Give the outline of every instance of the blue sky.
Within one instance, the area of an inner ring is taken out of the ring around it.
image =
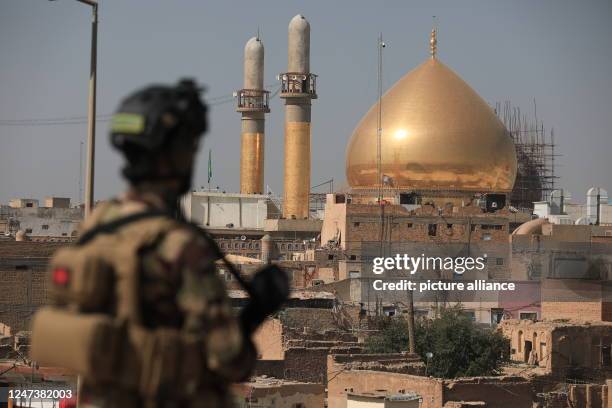
[[[525,1],[288,1],[100,0],[98,115],[112,113],[122,96],[150,82],[174,82],[181,76],[192,76],[207,86],[206,98],[229,96],[242,85],[242,58],[244,43],[259,30],[265,46],[265,84],[275,84],[275,75],[286,70],[287,24],[296,13],[304,14],[311,23],[311,71],[318,74],[319,99],[313,102],[312,185],[334,177],[336,187],[345,184],[344,167],[345,146],[355,125],[376,99],[376,37],[381,30],[385,38],[384,82],[385,89],[428,57],[428,38],[433,15],[437,16],[439,29],[438,56],[491,104],[508,99],[531,116],[535,97],[539,116],[547,128],[554,127],[558,146],[560,183],[580,202],[590,186],[601,186],[612,192],[612,17],[612,2],[606,0],[578,1],[559,0]],[[86,116],[90,30],[90,8],[73,0],[0,0],[0,123],[4,120]],[[52,194],[77,198],[79,187],[79,148],[86,139],[86,124],[45,126],[0,126],[0,203],[14,197],[40,197]],[[213,150],[213,183],[228,191],[238,190],[240,118],[232,102],[211,107],[212,126],[200,153],[195,185],[205,185],[208,148]],[[266,125],[266,182],[276,194],[282,194],[283,120],[282,100],[274,98]],[[124,187],[119,175],[120,157],[108,147],[107,122],[98,122],[96,198],[108,198]]]

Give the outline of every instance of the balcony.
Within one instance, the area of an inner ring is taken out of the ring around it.
[[[287,72],[279,75],[278,77],[281,83],[281,91],[280,98],[304,98],[315,99],[317,98],[316,89],[316,81],[317,75],[309,73],[301,73]]]
[[[236,92],[237,102],[237,112],[263,112],[267,113],[270,112],[269,105],[269,91],[264,90],[246,89],[242,89]]]

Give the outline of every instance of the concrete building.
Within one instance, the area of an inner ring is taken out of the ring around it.
[[[347,393],[347,399],[346,408],[420,408],[421,402],[421,397],[418,395],[413,393],[405,394],[389,394],[382,392],[367,392],[363,393]]]
[[[0,240],[0,322],[11,328],[12,334],[29,329],[29,322],[34,310],[47,303],[47,285],[46,272],[47,264],[53,251],[66,244],[57,242],[16,242],[12,240]]]
[[[358,354],[363,352],[363,346],[353,330],[359,327],[359,308],[340,305],[332,293],[297,291],[275,317],[268,319],[256,333],[254,339],[259,357],[255,374],[298,381],[325,384],[327,380],[326,362],[328,354]]]
[[[204,228],[212,235],[225,253],[270,261],[279,260],[291,260],[297,257],[301,259],[306,251],[315,249],[318,245],[322,221],[315,219],[294,220],[281,218],[279,203],[270,196],[257,194],[239,194],[216,192],[190,192],[182,200],[182,208],[187,219]]]
[[[382,354],[378,355],[329,355],[328,360],[328,408],[347,408],[352,395],[401,395],[418,396],[421,408],[439,408],[472,407],[503,408],[532,407],[532,402],[535,395],[533,384],[529,379],[520,376],[476,377],[449,379],[442,379],[423,376],[423,363],[409,356],[400,354]]]
[[[48,197],[45,201],[45,207],[39,206],[38,200],[30,199],[17,199],[11,200],[10,204],[0,206],[0,233],[14,237],[19,236],[29,240],[64,241],[68,241],[76,237],[79,225],[83,218],[83,208],[70,208],[70,198]]]
[[[572,202],[569,198],[564,196],[563,190],[555,190],[548,201],[540,201],[534,203],[534,214],[541,218],[545,218],[550,222],[556,224],[603,225],[612,225],[612,206],[608,200],[608,193],[604,189],[592,187],[586,192],[586,203],[578,203]]]
[[[543,373],[557,378],[573,377],[578,378],[588,378],[594,381],[609,378],[612,373],[612,323],[606,322],[547,321],[534,322],[527,320],[508,320],[501,323],[500,330],[511,342],[511,352],[510,356],[512,360],[540,367],[544,369]]]
[[[387,307],[395,307],[399,312],[407,302],[406,291],[376,291],[372,282],[381,278],[390,281],[409,278],[420,281],[429,279],[467,282],[479,279],[511,281],[509,232],[513,226],[523,221],[523,217],[504,209],[494,212],[488,212],[472,202],[452,203],[437,208],[435,204],[402,204],[402,194],[387,198],[387,203],[383,206],[366,201],[368,196],[349,194],[328,194],[321,236],[322,249],[315,251],[318,272],[316,279],[326,284],[321,290],[337,290],[339,298],[347,302],[363,303],[369,312],[375,312],[375,305],[381,303]],[[415,276],[399,271],[391,271],[377,276],[373,271],[373,259],[379,257],[393,257],[405,254],[412,256],[424,255],[443,258],[482,257],[486,263],[485,268],[457,274],[452,271],[438,270],[420,270]],[[415,306],[419,315],[435,315],[435,306],[448,302],[461,302],[466,309],[477,321],[488,324],[499,319],[499,297],[498,293],[478,294],[465,293],[414,294]]]
[[[266,219],[278,218],[279,214],[278,209],[271,200],[269,196],[258,194],[237,194],[204,191],[206,192],[192,192],[185,195],[182,199],[182,207],[186,218],[192,222],[205,228],[212,233],[219,231],[241,234],[241,232],[258,231],[264,231],[264,223]]]
[[[265,376],[252,377],[248,382],[233,385],[232,390],[235,396],[234,403],[237,408],[273,407],[278,408],[319,408],[324,406],[325,394],[325,386],[321,384],[306,383],[272,378]]]
[[[39,205],[39,200],[30,198],[18,198],[16,199],[11,199],[9,202],[9,207],[12,208],[37,208]]]

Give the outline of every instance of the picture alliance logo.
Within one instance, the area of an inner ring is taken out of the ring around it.
[[[452,271],[457,274],[462,274],[468,271],[475,270],[482,271],[486,266],[487,255],[476,257],[453,257],[425,256],[425,253],[418,256],[411,256],[407,254],[396,254],[395,256],[387,257],[375,257],[373,260],[373,273],[379,275],[385,272],[394,271],[407,272],[413,275],[420,271],[427,271],[431,270],[440,271]]]

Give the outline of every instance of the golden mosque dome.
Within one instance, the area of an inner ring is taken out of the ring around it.
[[[385,186],[402,190],[430,190],[489,192],[508,192],[512,190],[517,171],[517,162],[514,144],[509,133],[490,107],[475,91],[454,72],[435,57],[436,45],[435,31],[432,31],[432,57],[403,77],[382,96],[381,123],[381,177],[385,182]],[[377,130],[379,107],[377,102],[361,120],[354,131],[347,147],[346,160],[347,180],[352,189],[378,189],[377,144]]]

